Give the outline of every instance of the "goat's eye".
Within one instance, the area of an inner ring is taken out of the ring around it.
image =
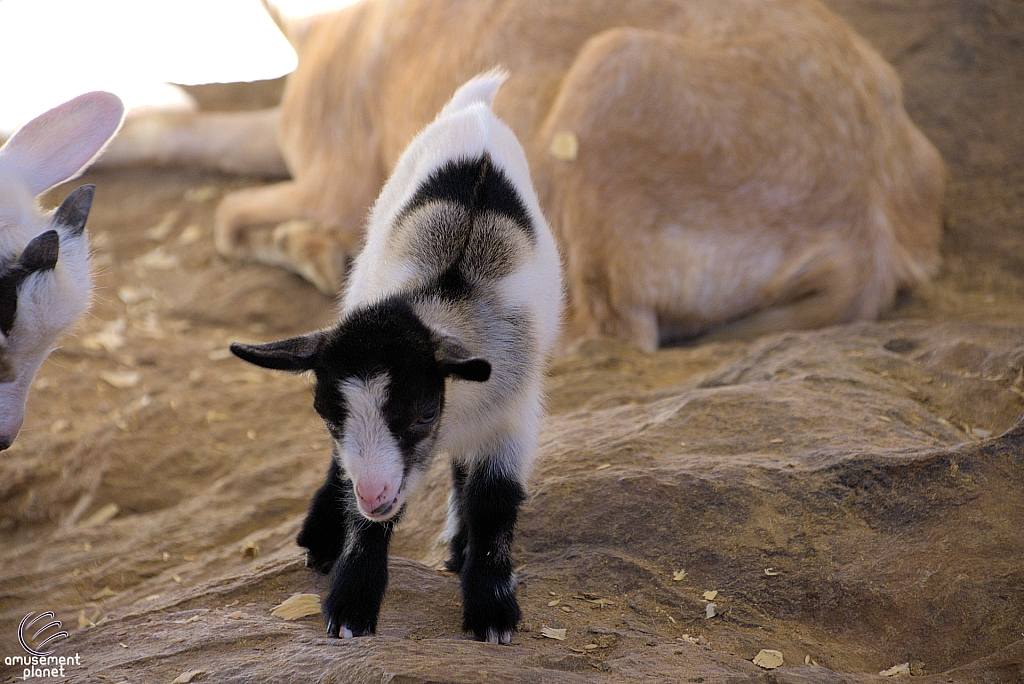
[[[415,425],[420,425],[420,426],[432,424],[438,418],[438,410],[435,408],[424,413],[415,421]]]

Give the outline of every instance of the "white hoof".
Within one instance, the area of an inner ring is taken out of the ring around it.
[[[504,631],[500,633],[493,629],[488,629],[487,634],[487,643],[496,644],[509,644],[511,639],[511,631]]]
[[[342,625],[339,631],[339,638],[349,639],[353,638],[353,634],[351,630],[346,626]]]

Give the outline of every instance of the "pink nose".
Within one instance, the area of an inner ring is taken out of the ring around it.
[[[382,514],[389,509],[394,497],[390,488],[386,482],[364,481],[356,485],[355,490],[357,496],[364,511],[374,514]]]

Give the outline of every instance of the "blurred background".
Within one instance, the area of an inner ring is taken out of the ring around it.
[[[129,109],[148,106],[191,107],[200,90],[179,87],[218,83],[276,81],[296,68],[296,54],[271,20],[260,0],[188,0],[139,2],[135,0],[1,0],[0,5],[0,76],[5,86],[0,102],[0,138],[6,138],[19,126],[40,113],[83,92],[102,89],[119,95]],[[353,0],[284,0],[274,3],[284,15],[295,17],[307,16],[352,4]],[[275,82],[262,89],[273,93]]]

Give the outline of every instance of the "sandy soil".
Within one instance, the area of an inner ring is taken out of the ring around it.
[[[297,277],[272,268],[225,262],[212,249],[212,213],[224,192],[258,182],[182,171],[138,170],[87,174],[99,189],[89,225],[99,270],[96,305],[38,374],[20,440],[0,458],[0,657],[19,654],[16,625],[27,612],[52,610],[72,634],[57,653],[81,655],[66,682],[170,682],[186,671],[201,671],[192,681],[531,681],[882,682],[876,673],[902,663],[924,682],[1024,682],[1024,424],[1013,425],[1024,407],[1024,7],[1019,1],[837,0],[831,3],[901,71],[910,113],[941,150],[951,170],[943,272],[933,288],[902,301],[885,321],[641,354],[613,343],[587,342],[553,365],[549,383],[550,419],[515,545],[525,622],[510,647],[480,645],[461,633],[457,578],[439,569],[446,464],[439,460],[394,543],[391,582],[377,638],[328,640],[319,615],[286,622],[269,612],[294,592],[324,593],[327,581],[305,569],[293,537],[329,459],[327,434],[313,412],[306,380],[247,366],[225,353],[228,342],[271,339],[321,326],[331,320],[331,302]],[[769,673],[750,662],[761,648],[781,650],[785,664]],[[0,664],[0,681],[20,681],[21,669]],[[564,641],[542,637],[544,626],[567,629]]]

